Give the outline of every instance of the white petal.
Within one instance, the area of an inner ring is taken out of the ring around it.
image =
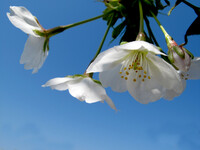
[[[121,75],[119,73],[121,68],[121,64],[119,64],[119,65],[107,71],[101,72],[99,74],[99,78],[104,88],[105,87],[111,87],[113,91],[120,92],[125,92],[127,89],[125,80],[121,78]]]
[[[106,95],[104,98],[105,100],[112,109],[117,110],[112,100]]]
[[[50,80],[43,85],[42,86],[42,87],[46,87],[50,86],[53,89],[59,90],[61,91],[66,90],[68,89],[70,94],[74,97],[80,100],[80,101],[84,101],[88,103],[93,103],[101,101],[102,102],[105,100],[111,108],[112,108],[116,110],[116,108],[113,102],[112,101],[107,95],[104,88],[99,84],[94,82],[91,78],[87,77],[86,78],[80,77],[64,77],[62,78],[55,78]]]
[[[184,87],[182,83],[182,81],[179,75],[175,69],[168,63],[162,59],[160,57],[149,54],[147,56],[149,61],[148,62],[148,63],[150,66],[152,77],[153,78],[157,79],[162,86],[166,89],[173,89],[178,93],[182,93],[184,89]]]
[[[164,94],[163,98],[167,100],[171,100],[175,97],[179,96],[181,93],[177,93],[177,91],[173,89],[166,89]],[[184,80],[182,80],[182,83],[184,90],[186,86],[186,81]]]
[[[100,85],[96,83],[90,78],[81,78],[83,79],[79,79],[78,82],[74,83],[75,82],[69,82],[68,87],[69,85],[69,93],[73,96],[80,100],[81,101],[86,101],[88,103],[92,103],[100,101],[101,101],[105,100],[103,99],[106,94],[105,89]]]
[[[143,104],[146,104],[150,102],[153,102],[160,99],[162,97],[162,93],[164,89],[163,88],[155,78],[150,79],[146,79],[144,82],[140,81],[132,82],[134,81],[130,78],[129,77],[127,84],[127,86],[128,90],[132,97],[133,97],[139,102]]]
[[[188,74],[188,76],[185,76],[189,79],[200,79],[200,57],[196,57],[192,60],[190,68],[188,72],[185,74]]]
[[[143,41],[132,41],[134,42],[129,42],[125,44],[118,46],[117,47],[117,48],[125,50],[136,50],[147,51],[151,52],[155,54],[158,54],[165,55],[165,54],[159,51],[158,47],[157,47],[154,45],[150,43]]]
[[[106,101],[110,107],[116,110],[115,106],[111,99],[107,96],[105,89],[99,84],[94,82],[91,78],[88,77],[86,78],[76,80],[79,82],[69,82],[69,93],[73,96],[80,100],[81,101],[85,101],[87,103],[93,103],[101,101]]]
[[[125,56],[130,53],[130,52],[119,49],[115,47],[112,48],[107,50],[99,54],[95,60],[91,63],[89,67],[88,67],[86,72],[88,73],[93,72],[100,72],[105,71],[111,69],[117,65],[122,61],[121,59]]]
[[[43,37],[35,37],[31,35],[30,35],[25,45],[24,50],[21,57],[20,62],[21,64],[25,64],[24,68],[27,69],[34,69],[33,72],[34,73],[35,73],[40,69],[43,64],[45,60],[48,55],[48,51],[46,47],[45,51],[44,53],[43,47],[45,40],[45,38]]]
[[[62,78],[60,77],[56,78],[54,78],[48,81],[43,85],[41,86],[44,87],[49,87],[50,85],[51,89],[55,89],[61,91],[69,89],[68,88],[68,81],[70,81],[75,80],[73,78],[63,77]]]
[[[148,63],[150,62],[145,59],[144,58],[143,62],[146,74],[143,74],[143,71],[139,72],[136,73],[134,70],[130,70],[127,82],[127,87],[130,94],[139,102],[143,104],[146,104],[150,102],[153,102],[160,99],[161,98],[163,94],[164,88],[160,83],[160,81],[156,79],[152,73],[153,72],[151,67]],[[157,57],[156,55],[155,57]],[[147,77],[144,77],[145,76]]]
[[[38,37],[38,35],[37,35],[32,31],[35,30],[41,30],[41,28],[35,19],[35,18],[27,9],[23,7],[11,6],[10,9],[10,13],[7,13],[7,15],[12,24],[23,31],[24,32],[28,34],[30,34]]]

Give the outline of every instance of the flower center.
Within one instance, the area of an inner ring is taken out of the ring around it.
[[[140,81],[144,82],[151,79],[151,76],[148,71],[148,64],[146,58],[146,54],[148,53],[135,51],[133,52],[132,52],[128,55],[123,58],[124,59],[123,64],[120,70],[119,74],[121,75],[121,79],[127,80],[131,78],[132,82],[135,82]]]

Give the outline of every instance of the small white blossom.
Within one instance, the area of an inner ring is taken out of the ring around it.
[[[10,8],[10,13],[7,13],[7,15],[12,24],[23,31],[29,35],[28,39],[25,45],[24,50],[21,57],[20,62],[21,64],[25,64],[24,67],[26,69],[33,69],[33,72],[31,73],[35,73],[40,69],[44,62],[48,54],[48,39],[47,39],[44,37],[40,36],[33,31],[42,31],[44,30],[33,15],[25,8],[24,7],[12,6]]]
[[[75,76],[70,76],[59,78],[55,78],[50,80],[42,86],[45,87],[50,87],[53,89],[59,90],[60,91],[69,90],[69,93],[74,97],[81,101],[85,101],[87,103],[103,102],[104,100],[108,103],[110,107],[116,110],[115,106],[111,99],[107,96],[105,89],[101,86],[101,84],[89,77],[81,75]]]
[[[146,104],[150,102],[156,101],[165,96],[167,90],[173,89],[176,93],[181,94],[184,89],[181,79],[179,75],[175,69],[168,63],[155,54],[166,55],[163,53],[161,53],[157,47],[151,44],[144,41],[134,41],[122,45],[111,48],[99,54],[95,60],[91,63],[86,72],[88,73],[93,72],[100,72],[99,78],[103,86],[106,87],[110,86],[114,91],[119,92],[123,92],[127,90],[135,99],[141,103]]]

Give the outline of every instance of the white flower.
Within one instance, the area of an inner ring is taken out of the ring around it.
[[[112,101],[107,95],[105,90],[98,81],[94,80],[91,78],[86,76],[80,75],[76,75],[74,76],[70,76],[59,78],[55,78],[50,80],[45,84],[41,86],[46,87],[50,86],[53,89],[60,90],[58,91],[63,91],[68,89],[70,94],[81,101],[85,101],[87,103],[93,103],[101,101],[102,102],[105,100],[109,105],[112,108],[116,110],[114,103]]]
[[[195,58],[191,60],[191,65],[189,69],[190,70],[186,72],[180,71],[178,71],[179,74],[182,80],[183,87],[185,88],[186,86],[186,80],[191,79],[200,79],[200,57],[195,57]],[[172,89],[170,90],[166,90],[164,97],[165,98],[170,100],[174,99],[172,98],[175,97],[181,95],[174,90]]]
[[[12,24],[23,31],[29,35],[28,39],[25,45],[24,50],[21,57],[20,62],[21,64],[25,64],[24,68],[27,69],[33,69],[33,72],[31,73],[35,73],[40,69],[44,62],[48,54],[48,39],[47,39],[44,37],[40,36],[33,31],[42,31],[44,30],[38,22],[36,18],[25,8],[23,7],[11,6],[10,9],[10,13],[7,13],[7,15]]]
[[[99,78],[103,86],[106,87],[110,86],[114,91],[119,92],[123,92],[127,90],[135,99],[141,103],[146,104],[157,100],[165,96],[166,90],[170,90],[173,89],[176,93],[181,94],[184,89],[181,79],[179,75],[175,69],[169,64],[155,54],[166,55],[159,51],[157,47],[151,44],[144,41],[134,41],[126,44],[114,47],[101,53],[97,57],[94,61],[88,68],[86,72],[88,73],[93,72],[100,72]]]

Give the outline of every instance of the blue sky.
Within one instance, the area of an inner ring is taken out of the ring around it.
[[[9,11],[9,6],[23,6],[30,10],[38,19],[43,26],[48,29],[56,26],[69,24],[92,17],[99,15],[105,8],[103,4],[94,0],[85,1],[79,0],[68,1],[64,0],[51,1],[47,0],[19,0],[15,1],[11,0],[1,0],[0,19],[1,34],[0,39],[0,49],[1,81],[0,88],[1,92],[0,99],[0,150],[108,150],[184,150],[200,150],[200,103],[199,98],[200,84],[200,80],[191,80],[187,82],[187,86],[183,94],[172,101],[167,101],[162,99],[154,103],[146,105],[141,104],[134,100],[127,92],[123,93],[116,93],[107,88],[107,93],[112,99],[120,111],[118,112],[113,111],[106,103],[87,104],[79,101],[69,95],[68,91],[61,92],[47,88],[43,88],[40,86],[50,79],[63,76],[83,73],[98,47],[106,29],[106,23],[102,19],[70,29],[50,39],[50,48],[49,55],[43,66],[37,74],[32,74],[31,71],[24,70],[23,65],[19,64],[19,60],[22,53],[27,37],[22,31],[14,27],[9,21],[5,13]],[[186,30],[196,17],[195,12],[184,5],[180,5],[172,12],[171,16],[161,15],[158,17],[165,28],[177,43],[181,44]],[[195,56],[200,56],[199,45],[200,36],[189,37],[189,42],[186,48],[192,51]],[[154,20],[151,20],[151,24],[161,46],[166,50],[165,40],[162,33]],[[103,51],[115,45],[118,45],[119,39],[109,44],[111,32],[108,37],[103,48]],[[164,11],[165,14],[169,8]]]

